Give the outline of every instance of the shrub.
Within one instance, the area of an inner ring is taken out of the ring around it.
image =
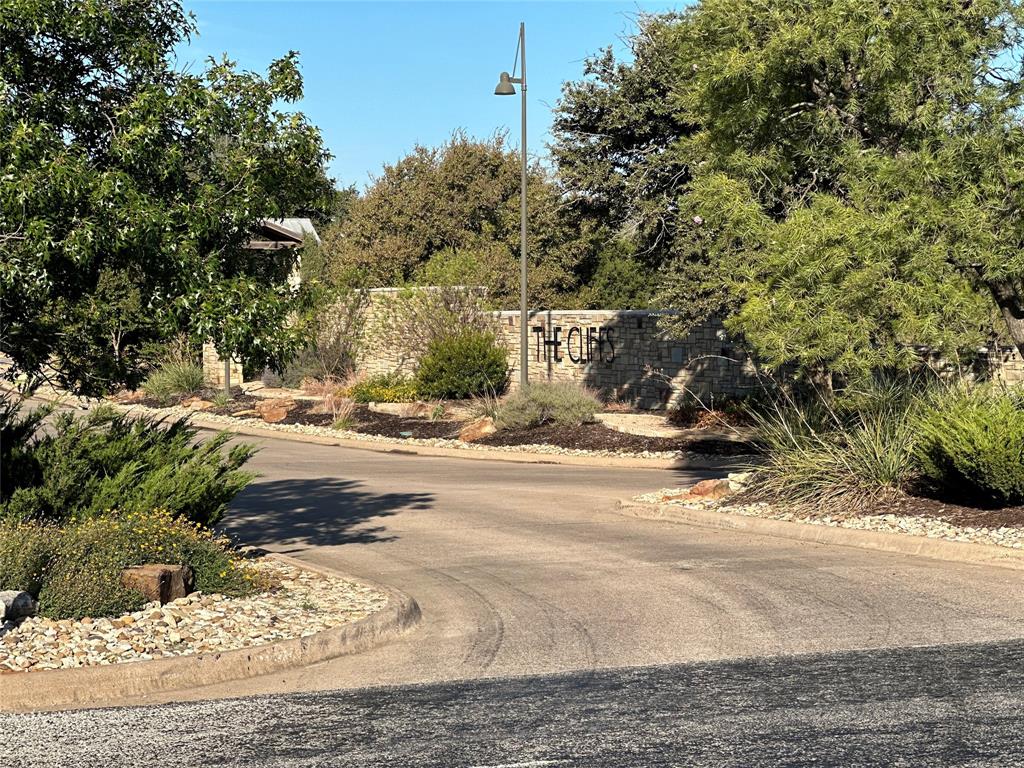
[[[253,591],[253,575],[232,551],[227,540],[200,526],[175,517],[167,509],[143,512],[112,513],[70,523],[52,538],[52,548],[38,594],[41,613],[54,619],[117,615],[140,608],[145,600],[140,594],[121,586],[120,573],[127,567],[151,563],[188,565],[194,572],[196,589],[209,593],[243,595]],[[32,527],[21,525],[23,532]]]
[[[437,337],[430,342],[426,352],[420,360],[416,375],[417,388],[421,396],[434,399],[464,399],[491,392],[502,393],[507,385],[508,367],[506,350],[498,344],[494,332],[467,329],[453,335]]]
[[[473,330],[483,332],[495,330],[495,319],[484,307],[485,296],[480,290],[464,286],[433,287],[412,288],[397,294],[383,307],[376,332],[397,340],[397,353],[406,360],[419,360],[426,354],[432,343],[438,339],[450,337],[456,332]]]
[[[415,401],[419,396],[415,381],[398,373],[375,375],[359,381],[350,386],[345,393],[351,399],[357,403],[384,402],[394,403],[409,402]]]
[[[165,507],[172,515],[208,526],[218,522],[230,501],[254,477],[240,468],[256,451],[251,445],[237,444],[225,454],[224,449],[231,436],[225,432],[205,441],[197,441],[197,432],[183,419],[169,424],[149,419],[135,419],[103,406],[78,419],[65,412],[53,419],[51,431],[34,436],[22,434],[20,453],[5,444],[2,488],[0,492],[0,516],[7,519],[62,521],[72,517],[89,517],[114,509],[129,512]],[[33,471],[14,474],[7,450],[20,456],[21,465],[29,464]]]
[[[974,387],[958,386],[949,388],[934,397],[919,421],[920,437],[916,452],[925,479],[939,492],[973,504],[1003,506],[1024,503],[1024,395],[991,387]]]
[[[202,368],[191,361],[181,360],[173,360],[164,363],[145,380],[142,387],[146,394],[156,399],[162,403],[168,403],[173,397],[194,395],[204,386],[204,376]]]
[[[60,532],[55,526],[36,523],[13,522],[0,524],[0,590],[22,590],[38,595],[43,583],[56,539]]]
[[[593,421],[601,406],[600,402],[594,393],[571,382],[544,382],[531,384],[524,390],[518,390],[506,398],[498,408],[495,424],[500,429],[528,428],[549,424],[565,426],[576,426]]]

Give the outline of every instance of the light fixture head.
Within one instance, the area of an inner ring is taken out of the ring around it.
[[[515,95],[516,91],[508,72],[501,72],[499,82],[495,89],[495,95]]]

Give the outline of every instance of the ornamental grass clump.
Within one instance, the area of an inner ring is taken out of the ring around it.
[[[191,396],[202,389],[204,384],[204,376],[202,368],[191,361],[183,360],[171,360],[163,364],[149,375],[142,385],[143,392],[163,404],[169,403],[175,397]]]
[[[500,429],[523,429],[551,424],[566,427],[574,427],[593,422],[601,406],[600,401],[592,391],[571,382],[538,382],[512,393],[500,404],[495,417],[495,425]]]
[[[999,507],[1024,504],[1024,393],[990,386],[961,386],[948,387],[936,395],[919,421],[920,438],[915,451],[923,475],[931,490],[943,496],[974,505]]]
[[[851,413],[842,413],[826,401],[813,401],[805,406],[785,397],[765,408],[751,410],[751,417],[757,431],[757,442],[764,457],[751,467],[757,496],[794,507],[837,514],[856,513],[900,498],[914,486],[918,476],[914,453],[916,433],[915,399],[892,399],[887,404],[871,399],[871,408],[860,408]]]

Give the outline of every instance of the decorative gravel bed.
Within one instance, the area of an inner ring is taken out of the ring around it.
[[[89,618],[59,621],[37,617],[0,625],[0,672],[31,671],[108,664],[233,650],[305,636],[361,619],[385,607],[387,595],[366,585],[338,577],[300,569],[271,557],[250,561],[271,586],[268,591],[243,598],[229,598],[222,595],[195,593],[162,606],[153,602],[137,612],[114,618]]]
[[[745,502],[728,499],[720,500],[684,498],[687,488],[670,488],[634,497],[637,502],[716,510],[725,513],[827,526],[905,534],[952,541],[971,542],[1024,550],[1024,508],[985,510],[946,504],[930,499],[910,497],[904,502],[893,506],[891,511],[855,515],[823,514],[789,510],[761,502]]]

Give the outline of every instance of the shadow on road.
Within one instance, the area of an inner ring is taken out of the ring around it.
[[[373,494],[361,489],[361,484],[355,481],[331,478],[310,480],[283,480],[254,483],[234,500],[222,526],[225,532],[249,545],[290,544],[306,546],[324,546],[352,543],[367,543],[393,540],[394,536],[381,535],[385,527],[369,522],[405,509],[429,509],[434,495],[427,493],[403,493]]]

